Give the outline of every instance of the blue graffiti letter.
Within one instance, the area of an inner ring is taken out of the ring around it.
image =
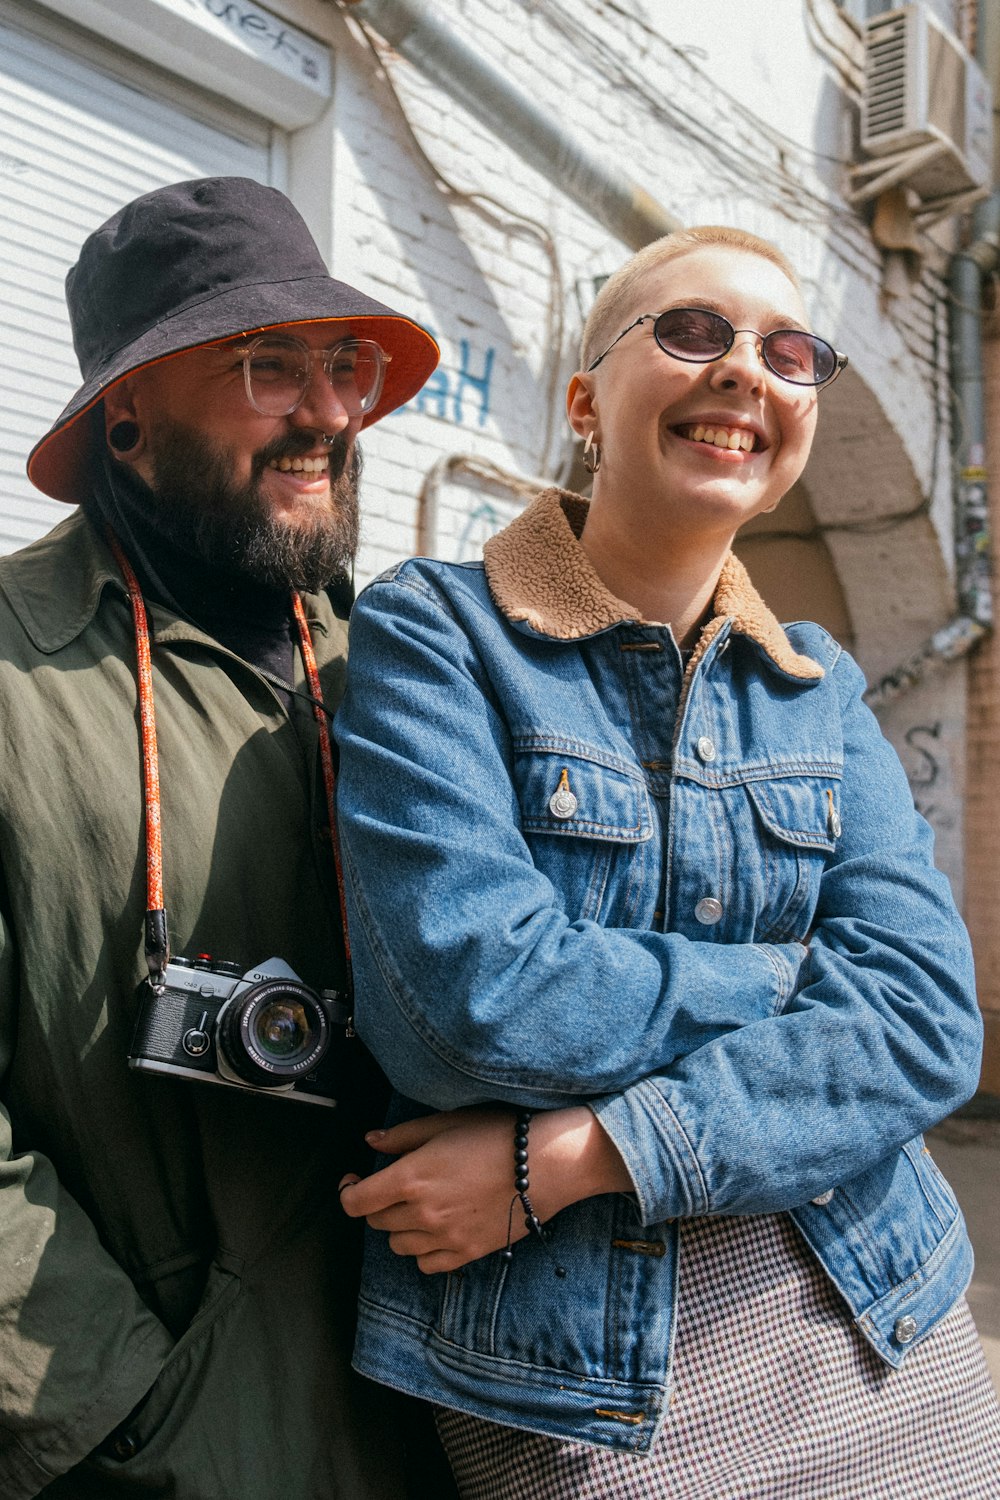
[[[468,340],[462,338],[460,342],[461,358],[461,366],[457,376],[454,398],[454,418],[457,423],[463,422],[462,397],[463,390],[467,385],[479,392],[480,399],[479,412],[479,425],[484,426],[489,412],[490,386],[495,350],[492,346],[485,353],[482,376],[474,376],[469,369],[470,347]]]
[[[448,376],[444,368],[439,366],[416,395],[414,402],[417,411],[422,414],[427,413],[430,402],[436,402],[436,411],[431,413],[443,420],[447,420],[447,401],[450,391]]]

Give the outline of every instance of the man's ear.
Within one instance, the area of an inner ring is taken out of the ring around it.
[[[104,397],[104,418],[106,442],[116,458],[123,462],[135,465],[142,455],[146,446],[146,437],[137,415],[133,387],[127,378],[113,386]]]
[[[592,434],[597,442],[598,415],[590,378],[584,372],[577,372],[571,378],[567,389],[566,406],[568,420],[576,435],[585,439]]]

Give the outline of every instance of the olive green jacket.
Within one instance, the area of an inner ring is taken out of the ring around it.
[[[381,1395],[347,1370],[354,1306],[353,1238],[335,1202],[338,1177],[358,1156],[337,1126],[338,1111],[218,1086],[136,1073],[127,1066],[138,984],[144,974],[145,850],[133,632],[122,581],[108,549],[78,512],[41,541],[0,562],[0,1271],[0,1494],[6,1498],[160,1496],[183,1500],[381,1500],[398,1495],[392,1437],[377,1407]],[[261,675],[197,629],[155,606],[150,614],[162,795],[165,892],[174,954],[205,952],[246,965],[278,955],[314,988],[339,984],[343,962],[312,713],[302,699],[289,714]],[[306,600],[327,703],[341,696],[347,631],[324,597]]]

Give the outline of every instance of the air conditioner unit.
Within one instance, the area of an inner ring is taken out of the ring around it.
[[[864,83],[862,107],[861,145],[871,157],[892,157],[901,167],[909,160],[913,169],[894,173],[926,203],[960,194],[979,193],[990,186],[992,170],[992,91],[981,69],[959,42],[922,3],[909,3],[870,17],[864,28]]]

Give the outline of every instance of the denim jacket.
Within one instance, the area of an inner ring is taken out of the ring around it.
[[[975,1090],[981,1035],[968,941],[897,759],[862,700],[863,674],[818,625],[779,626],[731,556],[716,587],[715,611],[686,667],[668,628],[643,621],[604,587],[577,541],[586,506],[574,496],[548,490],[487,547],[484,565],[411,560],[372,583],[355,606],[347,697],[338,719],[342,830],[357,996],[356,1025],[397,1088],[396,1115],[496,1101],[543,1110],[587,1102],[617,1145],[635,1192],[596,1197],[557,1214],[548,1246],[531,1238],[451,1274],[427,1277],[370,1231],[355,1364],[366,1375],[442,1403],[549,1435],[641,1452],[651,1445],[668,1403],[678,1264],[676,1219],[789,1211],[861,1333],[890,1367],[932,1331],[968,1285],[972,1253],[956,1201],[918,1137]]]

